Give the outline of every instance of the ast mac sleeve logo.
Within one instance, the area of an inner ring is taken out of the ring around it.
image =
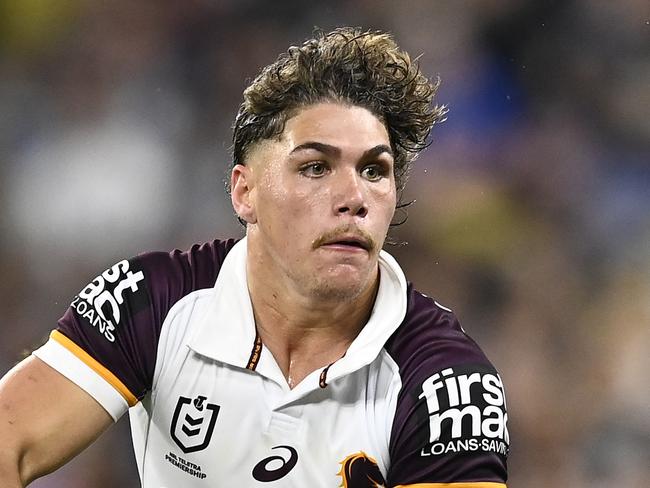
[[[190,398],[180,396],[175,409],[171,425],[170,432],[172,438],[185,454],[202,450],[206,448],[210,442],[220,408],[217,404],[206,403],[206,396],[198,396],[193,400]]]
[[[142,271],[130,269],[130,261],[123,260],[99,275],[77,295],[70,306],[93,327],[97,329],[109,342],[115,342],[114,330],[122,319],[124,310],[128,309],[134,312],[141,297],[136,294],[142,288],[145,277]],[[126,300],[131,300],[130,305],[126,304]]]

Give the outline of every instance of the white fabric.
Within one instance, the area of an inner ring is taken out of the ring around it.
[[[43,346],[31,353],[46,363],[91,395],[110,415],[116,422],[128,409],[128,403],[118,391],[85,363],[62,345],[50,338]]]

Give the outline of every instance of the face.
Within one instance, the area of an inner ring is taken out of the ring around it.
[[[282,279],[301,293],[321,299],[353,299],[376,283],[378,272],[377,260],[395,209],[396,195],[393,168],[394,162],[387,131],[383,123],[367,109],[335,103],[321,103],[306,107],[287,121],[284,131],[277,140],[262,141],[253,148],[245,166],[236,166],[232,176],[232,197],[235,210],[247,223],[249,258],[255,260],[256,271],[274,280]]]

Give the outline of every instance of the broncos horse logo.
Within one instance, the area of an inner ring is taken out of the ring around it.
[[[341,469],[338,474],[342,479],[342,483],[339,487],[346,488],[385,488],[385,482],[383,477],[375,460],[362,452],[347,456],[341,463]]]

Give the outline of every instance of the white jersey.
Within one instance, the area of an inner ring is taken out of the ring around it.
[[[502,381],[475,343],[464,334],[451,312],[411,288],[395,260],[383,250],[380,256],[380,285],[370,319],[340,360],[309,375],[291,390],[277,363],[257,334],[246,279],[246,240],[239,241],[215,241],[182,253],[149,253],[111,267],[80,292],[46,344],[33,353],[92,395],[116,420],[130,408],[133,439],[142,485],[146,488],[268,487],[363,487],[390,486],[504,488],[508,446],[507,419]]]

